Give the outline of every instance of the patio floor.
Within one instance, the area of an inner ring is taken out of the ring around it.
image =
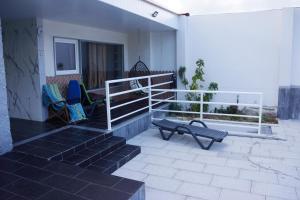
[[[191,137],[176,135],[169,141],[163,141],[160,137],[158,129],[152,128],[128,141],[129,144],[138,145],[142,147],[142,153],[114,173],[116,175],[133,179],[144,181],[146,185],[146,199],[149,200],[198,200],[203,199],[214,200],[218,199],[225,200],[241,199],[246,200],[267,200],[290,199],[300,199],[300,125],[299,121],[280,121],[280,126],[273,126],[273,132],[278,136],[287,140],[275,140],[252,138],[230,136],[224,139],[223,143],[215,143],[212,147],[210,151],[201,150]]]

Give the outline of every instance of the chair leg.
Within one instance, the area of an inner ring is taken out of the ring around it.
[[[199,140],[195,134],[192,134],[193,137],[202,149],[207,150],[209,150],[215,141],[213,138],[210,143],[206,146]]]
[[[174,132],[171,132],[167,137],[163,131],[163,129],[159,128],[161,136],[163,139],[164,140],[169,140],[174,134]]]

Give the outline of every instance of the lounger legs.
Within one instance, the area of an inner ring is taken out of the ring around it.
[[[162,136],[163,140],[169,140],[174,134],[174,132],[172,132],[168,135],[166,137],[166,135],[161,128],[159,128],[161,136]]]
[[[205,150],[209,150],[215,141],[216,140],[211,140],[211,142],[206,146],[198,139],[196,135],[191,132],[190,133],[195,140],[201,148]],[[165,134],[163,129],[159,128],[161,136],[163,139],[164,140],[168,140],[173,136],[175,132],[171,132],[171,133],[167,135]],[[177,131],[179,133],[181,133],[183,132]],[[183,134],[179,134],[181,135]]]
[[[196,137],[193,133],[192,135],[193,137],[202,149],[207,150],[209,150],[212,145],[215,141],[216,140],[211,140],[211,142],[206,146],[204,146],[202,142],[197,138],[197,135]]]

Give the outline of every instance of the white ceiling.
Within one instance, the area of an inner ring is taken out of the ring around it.
[[[160,31],[171,30],[171,28],[156,22],[112,6],[96,0],[0,0],[0,17],[5,18],[27,18],[36,17],[65,22],[100,28],[122,32],[129,32],[135,30]]]
[[[300,0],[148,0],[160,5],[177,13],[184,13],[188,12],[192,15],[198,15],[215,14],[226,13],[247,12],[260,11],[265,10],[280,9],[288,7],[300,7]]]

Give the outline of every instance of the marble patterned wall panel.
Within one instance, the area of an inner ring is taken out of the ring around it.
[[[6,89],[6,82],[5,71],[3,55],[2,36],[2,33],[0,35],[0,91],[1,89],[0,96],[0,146],[0,155],[4,154],[6,152],[11,150],[12,148],[12,141],[10,129],[10,125],[8,113],[7,96]],[[0,32],[1,33],[1,19],[0,20]]]
[[[2,20],[4,54],[4,58],[6,69],[7,88],[10,117],[42,121],[42,103],[41,99],[40,76],[38,61],[38,49],[37,45],[38,31],[36,21],[35,19],[23,19],[21,20]]]

